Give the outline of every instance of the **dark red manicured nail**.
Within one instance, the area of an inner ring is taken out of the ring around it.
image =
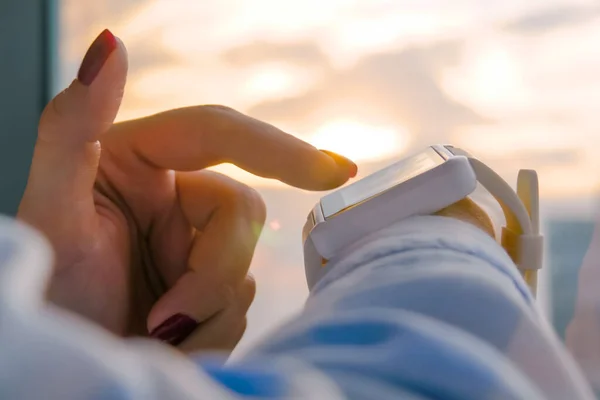
[[[344,168],[348,169],[350,178],[356,177],[358,170],[357,165],[352,161],[345,157],[331,151],[325,150],[319,150],[332,158],[333,158],[336,163],[340,166]]]
[[[78,73],[77,78],[84,85],[88,86],[93,82],[111,53],[117,48],[117,40],[113,34],[106,28],[94,41],[89,48],[84,57]]]
[[[179,345],[182,342],[196,329],[199,323],[190,317],[183,314],[176,314],[166,320],[150,333],[150,337],[155,338],[175,346]]]

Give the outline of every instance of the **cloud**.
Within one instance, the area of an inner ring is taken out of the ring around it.
[[[308,41],[289,44],[264,41],[256,41],[229,50],[223,55],[223,59],[233,65],[242,67],[259,63],[275,61],[283,61],[299,65],[317,65],[324,66],[328,64],[327,58],[316,44]]]
[[[555,167],[575,165],[581,161],[584,153],[579,149],[570,148],[564,149],[542,150],[521,150],[517,149],[508,156],[488,157],[488,162],[502,164],[509,166],[519,165],[523,168],[534,168]]]
[[[457,127],[467,125],[485,123],[486,119],[470,108],[453,99],[441,89],[438,79],[444,68],[459,62],[461,46],[461,42],[446,42],[423,47],[416,47],[366,56],[349,69],[343,70],[328,69],[320,82],[299,96],[260,103],[250,109],[249,113],[258,118],[268,120],[302,122],[308,129],[312,129],[332,118],[354,118],[362,122],[403,127],[413,133],[412,144],[420,146],[445,139]]]
[[[143,40],[138,40],[127,44],[132,50],[129,51],[129,65],[130,77],[147,69],[157,69],[161,67],[177,66],[181,64],[180,59],[168,51],[168,49],[151,41]]]
[[[509,23],[505,26],[505,30],[513,33],[526,34],[535,34],[547,31],[580,24],[587,22],[600,15],[600,6],[597,5],[584,7],[571,5],[547,9],[524,16]]]

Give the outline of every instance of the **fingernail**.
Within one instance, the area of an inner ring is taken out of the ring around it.
[[[111,53],[117,48],[117,40],[113,34],[106,28],[94,41],[86,52],[77,75],[77,79],[84,85],[89,86],[94,80]]]
[[[150,333],[150,337],[155,338],[172,345],[176,346],[185,340],[197,327],[199,323],[190,317],[183,314],[176,314],[166,320]]]
[[[354,162],[347,158],[331,151],[325,150],[319,150],[328,155],[335,160],[338,165],[349,170],[349,176],[352,178],[357,175],[358,167]]]

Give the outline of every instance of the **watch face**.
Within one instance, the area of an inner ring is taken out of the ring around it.
[[[321,200],[321,205],[325,219],[330,217],[350,207],[354,206],[429,170],[434,168],[444,163],[444,158],[429,146],[425,151],[397,162],[362,179],[352,184],[342,188],[325,196]]]

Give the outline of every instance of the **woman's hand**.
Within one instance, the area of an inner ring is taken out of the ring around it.
[[[18,218],[41,230],[48,237],[56,252],[56,266],[48,294],[53,302],[93,320],[114,332],[123,335],[151,335],[175,345],[182,342],[185,349],[211,348],[230,349],[238,342],[245,329],[245,314],[253,299],[255,284],[247,272],[265,217],[265,205],[254,190],[225,176],[202,169],[220,163],[229,162],[260,176],[277,179],[294,186],[310,190],[326,190],[339,186],[356,173],[356,165],[341,156],[323,152],[271,126],[222,106],[202,106],[173,110],[146,118],[113,125],[122,98],[127,72],[127,55],[123,44],[108,31],[104,31],[91,46],[82,63],[77,79],[48,105],[42,115],[27,187],[19,208]]]

